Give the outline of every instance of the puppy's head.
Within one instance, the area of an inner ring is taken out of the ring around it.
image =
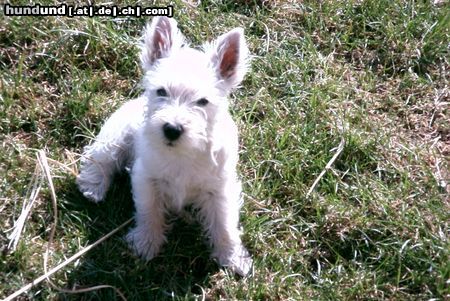
[[[145,93],[148,100],[146,118],[146,132],[153,145],[172,149],[200,151],[205,150],[211,141],[213,129],[224,114],[228,114],[227,95],[240,84],[248,68],[248,51],[242,28],[236,28],[221,36],[214,42],[205,44],[202,50],[196,50],[189,47],[179,30],[175,20],[167,17],[155,17],[151,24],[146,27],[141,55],[142,66],[145,73],[144,77]]]

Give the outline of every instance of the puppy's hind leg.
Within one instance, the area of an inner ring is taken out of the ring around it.
[[[110,185],[114,174],[119,171],[132,162],[134,155],[133,145],[136,132],[143,120],[143,113],[144,101],[141,99],[135,99],[125,104],[118,110],[107,120],[93,144],[85,147],[84,152],[82,156],[80,173],[77,177],[77,182],[79,189],[85,197],[95,202],[98,202],[103,200]]]
[[[109,142],[97,141],[91,145],[86,147],[81,162],[81,171],[77,178],[78,187],[85,197],[95,202],[102,201],[110,185],[113,175],[120,168],[114,158],[115,157],[119,156],[119,160],[123,160],[124,152],[119,148],[126,145],[111,145]]]

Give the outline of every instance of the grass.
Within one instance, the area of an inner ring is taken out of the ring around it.
[[[252,67],[241,88],[232,95],[232,113],[240,128],[241,148],[239,169],[244,184],[245,202],[241,219],[245,230],[244,240],[254,257],[254,272],[251,278],[240,279],[226,273],[211,260],[199,226],[178,221],[161,255],[147,264],[133,257],[123,240],[125,229],[52,277],[55,283],[66,288],[107,284],[115,286],[130,300],[188,300],[205,298],[213,300],[446,300],[450,297],[449,232],[450,156],[449,73],[449,10],[445,5],[428,1],[385,0],[377,1],[251,1],[202,1],[197,9],[181,1],[175,1],[174,12],[183,33],[195,44],[212,39],[236,26],[243,26],[253,56]],[[4,298],[43,273],[43,257],[53,221],[49,188],[44,184],[27,222],[16,252],[7,251],[9,230],[19,215],[35,170],[37,149],[44,149],[48,157],[60,163],[51,163],[58,199],[58,222],[49,266],[54,266],[88,244],[93,242],[132,216],[133,209],[128,176],[117,177],[105,203],[95,205],[84,199],[74,184],[74,176],[64,166],[76,171],[76,165],[71,165],[104,121],[120,104],[141,93],[137,41],[147,18],[1,17],[0,22],[0,167],[1,173],[0,296]],[[75,295],[59,292],[43,282],[18,300],[120,300],[114,289],[106,289]],[[308,198],[306,193],[333,155],[342,138],[346,141],[344,149]],[[128,1],[119,1],[119,7],[133,4]]]

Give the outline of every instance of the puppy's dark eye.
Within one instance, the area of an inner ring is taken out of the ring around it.
[[[206,106],[209,102],[206,98],[202,98],[198,100],[197,99],[196,104],[199,106]]]
[[[167,97],[168,95],[167,91],[163,88],[160,88],[156,90],[156,95],[159,97]]]

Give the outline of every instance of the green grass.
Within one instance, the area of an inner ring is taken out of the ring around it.
[[[108,284],[116,287],[130,300],[201,299],[203,292],[208,300],[446,300],[450,298],[449,221],[450,168],[449,61],[449,9],[444,5],[433,5],[426,1],[387,0],[372,1],[270,1],[265,4],[251,1],[203,1],[196,9],[180,1],[174,3],[175,16],[183,33],[196,45],[238,26],[244,27],[253,58],[252,67],[241,88],[232,95],[232,112],[240,130],[241,146],[239,170],[244,184],[245,200],[242,216],[245,243],[253,255],[255,264],[252,277],[240,279],[226,273],[213,262],[199,226],[177,221],[162,254],[147,264],[133,257],[123,239],[125,229],[52,277],[55,283],[66,288]],[[5,297],[43,273],[43,257],[53,220],[50,192],[45,183],[29,217],[21,240],[15,253],[7,250],[7,236],[28,194],[36,163],[36,150],[44,149],[48,157],[62,164],[51,163],[58,200],[58,223],[50,265],[54,266],[88,244],[93,242],[132,216],[133,207],[128,176],[117,177],[106,201],[98,205],[87,202],[77,190],[73,175],[61,166],[72,163],[104,121],[120,104],[141,93],[137,41],[147,18],[112,19],[108,18],[0,17],[0,194],[1,245],[0,266],[0,297]],[[75,295],[59,292],[43,282],[25,294],[19,300],[120,300],[114,290],[106,289]],[[333,155],[342,137],[346,142],[343,151],[308,198],[306,193]],[[119,0],[120,7],[133,3]]]

